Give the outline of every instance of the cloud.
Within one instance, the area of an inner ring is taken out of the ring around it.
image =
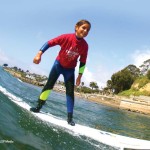
[[[131,57],[132,57],[133,61],[133,64],[137,66],[138,67],[143,64],[144,61],[150,59],[150,49],[147,49],[143,50],[136,50]]]
[[[94,77],[92,72],[89,71],[87,67],[86,67],[84,72],[83,79],[86,85],[89,85],[90,82],[94,81]]]
[[[96,67],[94,71],[92,71],[88,68],[86,67],[84,72],[82,80],[85,84],[87,86],[89,86],[90,82],[96,82],[98,84],[99,88],[106,87],[107,80],[109,80],[112,74],[111,72],[105,69],[105,67],[103,67],[99,65],[99,66]]]

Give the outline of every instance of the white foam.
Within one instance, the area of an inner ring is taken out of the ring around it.
[[[67,121],[61,119],[50,114],[40,113],[35,113],[31,112],[33,115],[39,118],[44,121],[48,122],[52,124],[68,130],[69,131],[73,132],[74,134],[86,136],[93,139],[97,141],[105,144],[111,146],[122,149],[123,150],[124,148],[137,149],[145,149],[150,150],[150,141],[138,139],[123,136],[114,134],[96,129],[81,125],[77,124],[74,126],[68,125]],[[25,109],[29,111],[30,107],[26,102],[22,101],[23,100],[19,98],[10,93],[4,88],[0,86],[0,91],[4,93],[6,95],[15,103]]]
[[[23,81],[17,78],[18,81],[23,82]]]

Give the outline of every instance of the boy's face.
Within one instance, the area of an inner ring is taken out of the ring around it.
[[[84,24],[80,26],[77,26],[75,27],[76,35],[78,38],[83,38],[87,36],[90,29],[90,25],[88,24]]]

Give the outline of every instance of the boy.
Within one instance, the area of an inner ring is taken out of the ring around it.
[[[61,49],[55,61],[50,73],[49,76],[48,80],[41,93],[38,100],[38,104],[37,107],[34,107],[30,109],[31,111],[35,112],[39,112],[43,105],[44,105],[60,74],[62,74],[64,78],[66,89],[67,108],[68,116],[67,123],[73,126],[75,125],[75,124],[72,118],[73,118],[74,98],[74,87],[75,73],[74,75],[76,64],[77,64],[77,60],[80,56],[79,74],[76,80],[76,85],[79,86],[81,82],[81,78],[84,71],[88,52],[88,45],[86,41],[84,39],[88,34],[91,27],[91,25],[89,21],[85,20],[80,20],[75,26],[75,33],[61,35],[45,43],[38,53],[35,57],[33,61],[36,65],[40,63],[42,54],[50,47],[57,45],[60,45]]]

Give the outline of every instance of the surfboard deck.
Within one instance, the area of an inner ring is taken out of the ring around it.
[[[1,86],[0,90],[5,94],[15,103],[19,106],[28,111],[36,117],[42,120],[66,130],[71,132],[76,135],[81,135],[86,136],[99,142],[110,146],[113,147],[118,148],[122,150],[132,149],[133,150],[150,150],[150,141],[133,138],[115,134],[108,132],[103,131],[83,125],[77,124],[74,126],[69,125],[66,120],[64,120],[55,116],[51,114],[42,112],[36,113],[30,111],[31,106],[25,102],[21,99],[15,96],[8,92],[3,88]]]

